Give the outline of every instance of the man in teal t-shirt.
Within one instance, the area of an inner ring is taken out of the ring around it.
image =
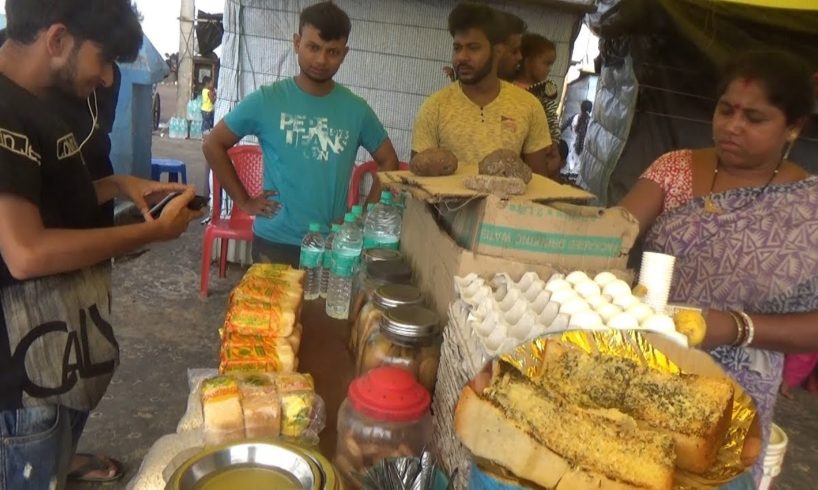
[[[320,223],[325,230],[345,214],[348,187],[358,148],[363,146],[378,163],[381,170],[398,170],[398,162],[396,153],[381,122],[366,102],[348,89],[332,80],[348,52],[347,42],[352,25],[345,12],[330,2],[323,2],[304,9],[300,16],[299,33],[294,35],[294,45],[300,69],[298,76],[265,86],[248,96],[218,124],[204,142],[203,149],[206,159],[222,186],[242,209],[255,216],[253,254],[256,261],[298,264],[300,243],[311,222]],[[264,157],[264,194],[250,197],[239,180],[226,151],[246,135],[258,136]],[[375,185],[370,196],[378,196],[379,186]]]

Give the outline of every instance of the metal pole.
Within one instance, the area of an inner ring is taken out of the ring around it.
[[[181,5],[179,21],[180,29],[177,92],[176,116],[182,118],[186,118],[187,108],[187,104],[191,100],[192,90],[194,43],[194,15],[195,11],[194,0],[181,0]]]

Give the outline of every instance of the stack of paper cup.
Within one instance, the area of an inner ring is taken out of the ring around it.
[[[668,301],[670,289],[672,284],[675,260],[675,256],[652,252],[644,252],[639,277],[639,284],[645,287],[647,291],[644,301],[658,312],[664,312]]]
[[[776,424],[772,424],[769,444],[763,460],[763,476],[759,486],[759,490],[768,490],[772,488],[775,478],[780,474],[788,442],[788,438],[785,432]]]

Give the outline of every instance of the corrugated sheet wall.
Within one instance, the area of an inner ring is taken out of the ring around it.
[[[387,129],[401,160],[408,160],[414,116],[425,97],[443,87],[448,82],[440,69],[451,62],[451,37],[446,28],[447,15],[456,2],[452,0],[336,0],[352,19],[352,31],[349,42],[351,50],[335,79],[368,101]],[[297,32],[299,12],[314,0],[226,0],[224,21],[225,34],[215,119],[220,119],[244,97],[262,85],[295,75],[298,69],[292,45],[293,33]],[[489,2],[498,8],[517,14],[528,23],[530,31],[540,33],[558,45],[558,58],[551,75],[560,87],[568,67],[571,36],[579,20],[579,14],[555,10],[547,7],[508,1]],[[370,159],[363,151],[358,155],[359,161]]]

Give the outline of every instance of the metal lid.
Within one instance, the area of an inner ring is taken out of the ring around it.
[[[380,326],[381,330],[386,336],[399,342],[416,343],[428,340],[440,334],[440,320],[438,315],[429,309],[415,305],[407,305],[393,308],[386,311],[382,318]]]
[[[389,284],[378,288],[373,292],[372,299],[376,306],[384,310],[403,305],[421,305],[423,298],[421,291],[414,286],[401,284]]]
[[[391,260],[387,261],[370,262],[367,266],[366,275],[370,278],[388,283],[409,283],[412,278],[412,271],[410,266],[402,260]]]
[[[363,256],[365,264],[382,261],[390,261],[401,260],[402,256],[399,251],[391,249],[377,248],[364,250]]]

